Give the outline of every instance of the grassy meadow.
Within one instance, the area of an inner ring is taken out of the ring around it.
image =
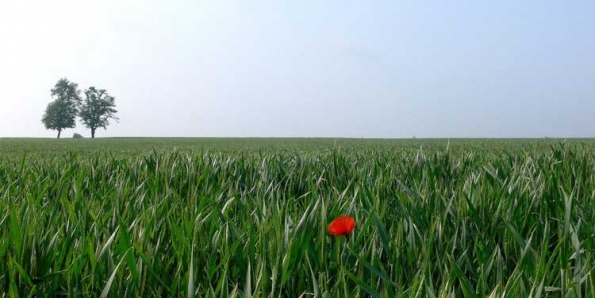
[[[125,139],[0,139],[0,297],[442,297],[595,297],[595,140],[566,140],[542,139],[488,140],[470,139],[442,140],[285,139]],[[344,238],[327,233],[328,223],[341,214],[355,217],[356,229]]]

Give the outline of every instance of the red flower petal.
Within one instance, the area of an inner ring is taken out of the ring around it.
[[[348,216],[340,216],[331,222],[328,227],[328,232],[333,235],[338,236],[343,236],[348,234],[352,232],[354,229],[356,225],[355,221],[352,217]]]

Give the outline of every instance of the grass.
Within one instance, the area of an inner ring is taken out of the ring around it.
[[[76,140],[0,139],[0,259],[0,296],[201,297],[593,297],[595,293],[594,261],[595,214],[595,140],[443,140],[219,139],[114,139]],[[334,237],[325,232],[329,221],[342,214],[354,216],[358,226],[348,237]]]

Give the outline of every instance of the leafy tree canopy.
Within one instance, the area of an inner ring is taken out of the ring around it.
[[[88,128],[91,129],[91,137],[94,138],[96,129],[100,127],[106,129],[109,124],[109,119],[119,120],[116,116],[117,111],[115,108],[115,98],[109,95],[105,89],[96,89],[95,87],[91,87],[85,90],[85,98],[80,108],[79,115],[83,124]]]
[[[58,138],[60,138],[61,131],[67,128],[73,128],[77,126],[75,120],[78,110],[78,106],[81,101],[80,94],[80,90],[78,90],[78,84],[71,82],[68,79],[64,78],[58,81],[53,89],[51,89],[51,96],[55,100],[49,103],[43,116],[42,117],[42,122],[47,129],[56,130],[58,131]]]
[[[76,114],[77,109],[77,105],[81,102],[80,90],[78,88],[78,83],[70,82],[67,78],[63,78],[58,81],[53,89],[51,89],[51,96],[57,100],[63,101],[68,104],[70,108],[73,108]]]

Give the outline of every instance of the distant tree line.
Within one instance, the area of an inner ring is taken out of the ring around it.
[[[83,125],[91,130],[91,137],[94,138],[97,128],[101,128],[107,129],[110,118],[117,121],[115,105],[115,97],[109,95],[105,89],[97,89],[92,86],[84,91],[85,99],[81,98],[81,92],[78,88],[78,84],[71,82],[65,78],[59,80],[51,91],[51,95],[54,100],[49,103],[42,118],[42,122],[46,129],[58,130],[57,138],[60,138],[62,130],[76,127],[76,117],[79,116]]]

